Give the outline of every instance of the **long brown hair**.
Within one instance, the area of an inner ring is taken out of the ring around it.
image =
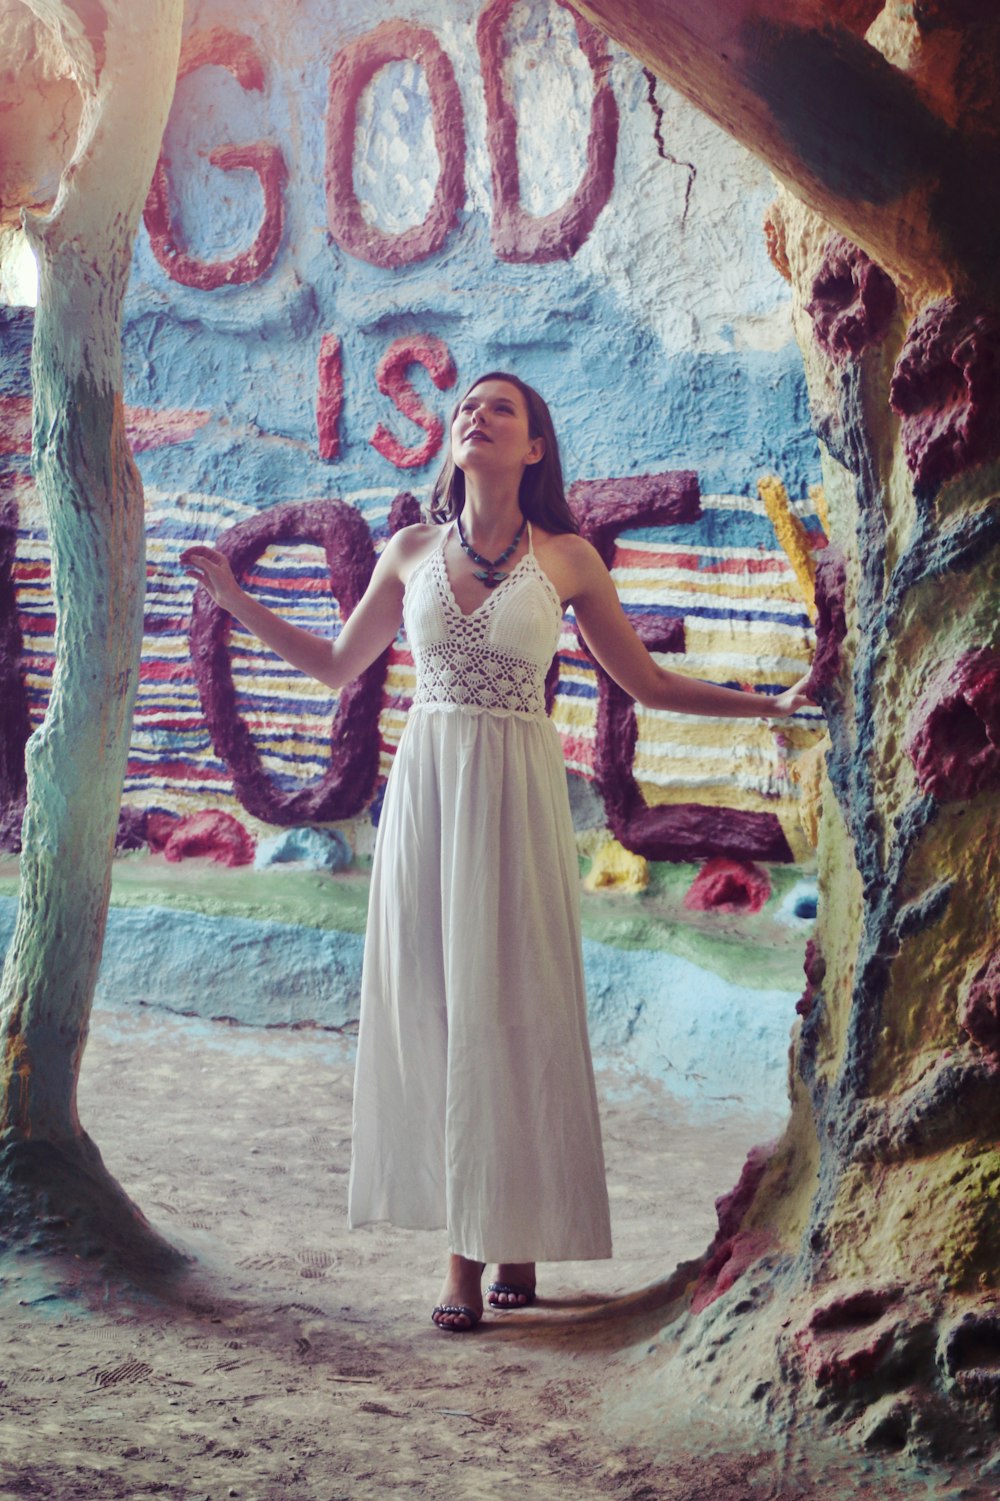
[[[464,400],[475,387],[489,380],[503,381],[516,387],[524,398],[528,415],[530,437],[543,439],[544,455],[535,463],[526,466],[520,482],[519,507],[527,520],[552,533],[578,532],[579,528],[566,500],[557,439],[548,405],[536,390],[513,374],[493,370],[477,378],[455,405],[449,427],[449,446],[448,455],[434,485],[431,498],[430,515],[438,523],[448,522],[461,514],[465,503],[465,474],[454,462],[450,446],[450,429]]]

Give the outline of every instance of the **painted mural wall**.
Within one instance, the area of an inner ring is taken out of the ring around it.
[[[773,190],[766,170],[556,0],[440,0],[427,8],[304,0],[283,6],[204,0],[191,4],[175,101],[136,254],[124,328],[129,428],[146,487],[148,524],[146,638],[120,843],[241,863],[282,827],[335,826],[344,859],[369,853],[386,773],[405,721],[414,675],[405,639],[336,702],[192,594],[177,557],[191,541],[220,541],[262,597],[304,626],[333,633],[355,602],[390,531],[417,518],[441,459],[451,404],[481,371],[510,368],[541,389],[552,407],[580,526],[614,568],[624,605],[647,644],[682,672],[776,691],[804,671],[812,645],[810,574],[822,536],[818,460],[785,282],[769,260],[762,225]],[[569,616],[549,684],[577,813],[599,881],[643,881],[642,860],[795,862],[808,858],[794,763],[817,738],[818,715],[783,727],[636,711],[588,660]],[[6,482],[0,521],[0,634],[4,651],[3,843],[16,849],[23,742],[45,714],[54,637],[44,521],[28,475],[30,309],[1,313],[0,449]]]

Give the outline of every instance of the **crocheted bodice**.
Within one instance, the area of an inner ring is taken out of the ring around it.
[[[553,585],[535,559],[529,525],[529,550],[472,613],[463,613],[456,602],[446,570],[444,547],[450,527],[430,554],[417,565],[407,583],[404,599],[404,625],[418,675],[413,707],[461,708],[480,712],[537,716],[545,714],[544,681],[558,644],[563,610]]]

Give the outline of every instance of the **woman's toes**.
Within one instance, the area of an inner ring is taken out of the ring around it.
[[[489,1287],[489,1301],[491,1306],[497,1308],[523,1308],[532,1303],[535,1297],[535,1265],[531,1263],[502,1263],[497,1265],[496,1279]]]
[[[447,1332],[466,1332],[474,1328],[480,1321],[480,1315],[476,1309],[462,1305],[438,1305],[432,1312],[432,1322],[439,1328]]]

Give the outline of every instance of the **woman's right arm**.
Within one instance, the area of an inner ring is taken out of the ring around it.
[[[225,554],[203,545],[191,546],[180,557],[187,573],[204,586],[214,601],[237,619],[275,653],[295,667],[336,691],[361,674],[394,640],[401,624],[404,581],[409,567],[421,549],[421,539],[412,535],[429,529],[419,526],[404,529],[391,539],[380,556],[364,595],[334,642],[293,625],[252,597],[236,582]]]

